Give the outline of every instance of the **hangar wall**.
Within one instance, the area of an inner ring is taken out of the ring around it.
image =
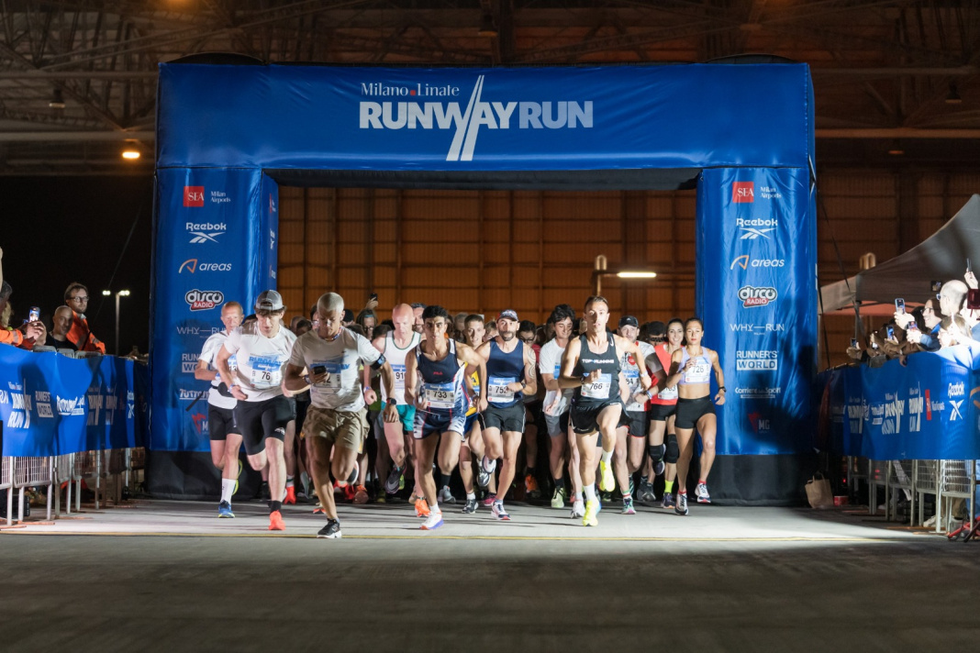
[[[640,268],[658,271],[658,279],[624,282],[614,278],[603,279],[603,293],[611,300],[614,317],[628,311],[646,320],[691,315],[694,305],[694,259],[695,191],[566,192],[385,190],[282,187],[280,191],[279,287],[292,315],[311,305],[326,289],[338,289],[352,308],[358,308],[372,290],[377,291],[382,312],[398,301],[440,302],[453,312],[462,310],[490,313],[512,306],[525,318],[541,322],[555,303],[567,302],[578,308],[590,291],[595,255],[606,254],[610,268]],[[846,274],[856,274],[860,255],[873,251],[880,263],[914,246],[935,231],[980,189],[980,173],[920,172],[834,168],[819,173],[819,277],[821,285],[842,278],[832,239],[836,239]],[[828,316],[825,320],[832,365],[846,362],[843,353],[853,332],[853,318]],[[821,354],[820,367],[826,366],[827,358]]]

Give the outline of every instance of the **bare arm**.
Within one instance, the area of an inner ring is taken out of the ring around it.
[[[524,377],[525,383],[523,391],[526,395],[535,395],[537,391],[536,357],[533,348],[526,344],[522,343],[524,350]]]
[[[213,381],[218,375],[218,370],[209,369],[208,363],[204,359],[199,359],[197,367],[195,369],[194,375],[196,380]]]
[[[724,384],[724,374],[720,364],[719,358],[716,351],[712,350],[708,350],[710,351],[709,359],[710,358],[719,388],[719,390],[714,399],[717,405],[723,405],[725,402],[726,390]]]
[[[421,342],[418,346],[409,351],[405,358],[405,364],[406,368],[405,377],[405,397],[407,405],[416,405],[417,397],[417,388],[418,366],[416,354],[416,350],[421,346]]]
[[[306,377],[307,373],[307,368],[298,366],[291,363],[287,363],[283,380],[283,384],[286,389],[293,393],[298,393],[304,391],[311,386]],[[314,378],[317,381],[323,381],[327,376],[327,372]]]
[[[228,363],[229,360],[232,355],[223,345],[219,350],[215,362],[216,368],[228,387],[232,395],[237,399],[244,402],[248,397],[245,393],[239,386],[237,374],[232,372]]]
[[[665,387],[672,387],[677,385],[684,371],[680,368],[680,362],[683,355],[683,350],[677,350],[672,356],[670,371],[665,382]],[[689,359],[689,362],[694,359]]]
[[[583,386],[584,378],[573,376],[574,370],[578,363],[581,351],[581,341],[578,339],[570,340],[562,357],[561,370],[561,374],[559,378],[559,385],[561,389],[570,388],[577,388]]]

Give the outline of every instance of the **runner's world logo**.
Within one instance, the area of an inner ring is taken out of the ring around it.
[[[754,182],[733,182],[732,195],[732,203],[754,203]]]
[[[226,223],[199,223],[187,222],[184,229],[192,235],[190,243],[195,244],[200,244],[210,242],[218,243],[217,238],[227,232],[227,227]]]
[[[204,186],[184,186],[183,205],[185,207],[204,207]]]
[[[359,105],[359,128],[384,130],[419,129],[456,130],[445,161],[472,161],[480,127],[491,129],[589,129],[593,127],[593,101],[527,101],[485,102],[481,100],[485,76],[479,74],[467,104],[463,107],[460,102],[436,99],[459,97],[461,88],[452,85],[434,86],[422,83],[411,85],[390,85],[374,82],[361,84],[361,95],[369,97],[390,97],[405,98],[400,101],[361,101]],[[436,101],[419,101],[420,98],[432,98]]]

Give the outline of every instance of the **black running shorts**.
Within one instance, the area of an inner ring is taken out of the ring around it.
[[[226,408],[222,408],[208,404],[208,419],[209,439],[213,441],[225,441],[228,434],[239,434],[240,432],[235,417],[235,413],[234,409]]]
[[[510,406],[504,407],[498,407],[492,404],[482,413],[483,421],[483,425],[485,429],[495,428],[502,432],[514,432],[523,433],[525,422],[525,408],[523,403],[517,403]]]
[[[249,455],[256,455],[264,451],[266,438],[273,438],[284,441],[285,427],[293,418],[293,412],[287,399],[280,395],[269,399],[257,402],[239,401],[235,409],[237,422],[240,428],[246,450]]]
[[[676,414],[676,403],[672,404],[657,404],[651,403],[648,414],[650,421],[666,421],[669,416]]]
[[[691,429],[695,428],[698,421],[703,415],[710,414],[715,414],[715,408],[710,396],[706,396],[696,399],[688,399],[678,398],[675,422],[675,428]]]

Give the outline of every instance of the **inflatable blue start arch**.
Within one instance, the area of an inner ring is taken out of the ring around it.
[[[810,393],[815,371],[817,306],[813,97],[808,66],[800,64],[647,66],[552,68],[437,69],[175,63],[160,65],[157,149],[151,375],[152,411],[148,479],[151,492],[164,498],[213,496],[219,488],[209,458],[205,399],[195,402],[204,389],[192,373],[204,341],[219,325],[220,305],[231,298],[251,307],[259,291],[276,287],[278,184],[307,186],[544,189],[675,189],[697,183],[697,307],[724,368],[728,401],[719,409],[718,458],[712,473],[712,498],[728,503],[775,504],[798,502],[811,454]]]

